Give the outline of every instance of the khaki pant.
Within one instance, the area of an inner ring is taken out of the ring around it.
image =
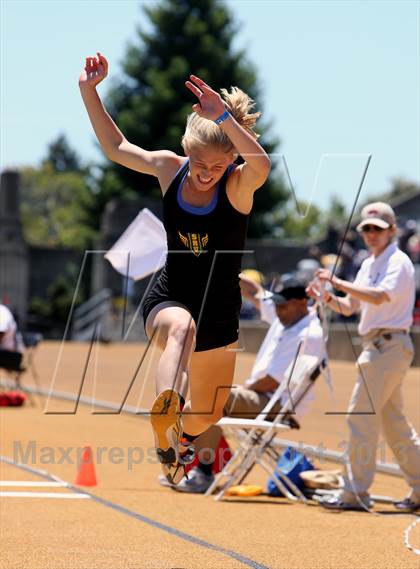
[[[413,358],[413,347],[409,334],[399,333],[393,334],[387,339],[382,336],[388,330],[380,330],[363,337],[363,350],[358,360],[359,374],[352,396],[348,411],[347,419],[350,430],[350,436],[348,454],[350,466],[345,477],[344,491],[366,495],[372,483],[374,475],[379,434],[382,427],[386,441],[394,454],[407,482],[412,489],[416,497],[420,498],[420,441],[418,435],[406,419],[403,413],[402,382]],[[350,469],[352,481],[348,477]]]
[[[233,386],[232,390],[229,395],[228,400],[224,408],[224,416],[228,416],[234,418],[244,418],[253,419],[259,414],[266,405],[270,398],[262,393],[258,393],[254,391],[241,386]],[[222,433],[221,426],[213,425],[198,437],[194,443],[199,457],[202,462],[212,462],[214,455],[219,444]],[[276,404],[271,412],[266,419],[272,419],[278,412],[280,404]]]

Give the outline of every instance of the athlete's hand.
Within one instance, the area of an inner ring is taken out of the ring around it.
[[[108,63],[106,59],[103,55],[98,52],[96,57],[86,57],[86,64],[79,78],[79,86],[81,87],[88,86],[95,87],[107,76],[108,72]]]
[[[191,74],[190,79],[192,81],[186,81],[185,85],[191,92],[197,96],[199,102],[192,106],[193,111],[197,113],[201,117],[213,121],[223,114],[226,109],[223,101],[220,95],[209,86],[201,79]]]

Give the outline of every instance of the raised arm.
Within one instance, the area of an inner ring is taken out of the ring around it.
[[[158,177],[162,187],[170,180],[173,173],[179,165],[180,159],[175,153],[166,150],[156,151],[147,151],[129,142],[124,136],[106,110],[96,90],[97,85],[108,75],[108,63],[105,57],[98,52],[97,57],[87,57],[85,66],[79,78],[79,85],[82,97],[93,128],[100,144],[106,156],[111,160],[134,170]]]
[[[236,168],[236,174],[239,178],[238,184],[241,191],[246,191],[253,192],[263,184],[269,175],[271,164],[268,156],[258,142],[243,128],[238,123],[230,114],[219,126],[229,138],[236,149],[245,161],[243,164]],[[193,109],[197,114],[206,119],[214,121],[222,115],[226,110],[223,100],[219,94],[198,77],[192,75],[186,85],[197,97],[199,102],[193,105]]]
[[[359,302],[361,301],[376,305],[379,305],[385,302],[390,302],[390,298],[386,291],[380,289],[382,288],[365,286],[358,284],[352,283],[343,279],[339,279],[327,270],[325,269],[318,269],[315,276],[324,282],[330,282],[335,289],[346,293],[355,300]]]
[[[314,280],[310,282],[306,290],[307,294],[312,298],[317,300],[322,295],[323,302],[332,310],[344,316],[349,316],[360,310],[360,301],[349,294],[344,297],[339,297],[326,290],[323,285],[327,282],[331,282],[331,273],[330,273],[324,269],[319,269],[315,274]]]
[[[261,295],[263,292],[263,287],[242,273],[240,273],[240,283],[241,295],[246,299],[252,302],[257,309],[260,310],[260,298],[255,296],[258,294]]]

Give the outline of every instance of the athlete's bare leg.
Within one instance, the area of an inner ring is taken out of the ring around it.
[[[229,395],[233,380],[235,367],[237,341],[228,346],[201,352],[196,352],[192,355],[189,369],[190,399],[185,406],[183,416],[183,430],[190,435],[197,435],[203,432],[210,426],[216,423],[223,416],[223,409]]]
[[[160,393],[166,389],[174,389],[185,397],[186,384],[185,379],[190,359],[195,346],[195,324],[189,312],[181,306],[166,302],[155,307],[150,313],[146,323],[146,328],[149,338],[153,337],[152,344],[157,344],[163,351],[158,364],[156,378],[156,394]]]
[[[156,307],[150,312],[146,324],[146,330],[153,344],[160,346],[163,351],[158,364],[156,379],[156,388],[157,396],[153,404],[151,412],[151,422],[154,434],[157,455],[161,463],[163,473],[171,484],[177,484],[184,475],[183,463],[193,459],[193,453],[188,447],[180,445],[183,428],[181,420],[181,409],[182,401],[180,395],[185,396],[188,363],[195,346],[195,324],[189,312],[181,306],[166,302]]]

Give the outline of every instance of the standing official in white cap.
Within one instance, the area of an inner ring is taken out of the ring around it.
[[[369,488],[373,482],[379,433],[382,427],[386,440],[393,452],[411,490],[410,496],[394,504],[400,511],[414,511],[420,508],[420,439],[403,414],[402,381],[412,361],[414,350],[409,334],[412,318],[415,295],[414,267],[408,256],[400,250],[394,241],[397,229],[394,211],[387,203],[377,202],[364,207],[361,215],[362,219],[357,227],[371,255],[363,262],[354,283],[339,279],[323,268],[318,271],[307,292],[310,296],[320,295],[319,282],[330,282],[335,289],[347,294],[342,298],[328,292],[323,292],[324,300],[331,309],[346,316],[360,311],[359,333],[362,338],[363,350],[357,361],[359,373],[348,411],[348,423],[350,430],[347,471],[343,490],[336,496],[324,499],[321,503],[324,507],[338,509],[363,509],[370,506]]]

